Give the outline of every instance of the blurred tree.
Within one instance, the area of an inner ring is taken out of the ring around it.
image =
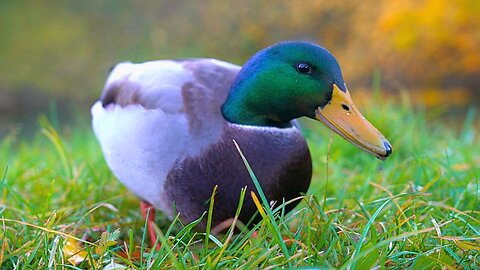
[[[478,89],[480,85],[480,18],[480,1],[472,0],[454,1],[432,0],[422,1],[406,0],[396,0],[394,1],[382,2],[375,24],[375,31],[371,31],[371,38],[376,41],[372,49],[377,52],[376,59],[377,63],[390,79],[396,78],[405,82],[410,86],[414,83],[420,83],[424,86],[439,88],[463,86]]]

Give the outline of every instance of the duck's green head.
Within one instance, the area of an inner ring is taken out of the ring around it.
[[[331,129],[358,147],[383,159],[391,153],[392,147],[382,134],[365,119],[355,107],[346,86],[338,63],[331,53],[324,48],[314,44],[305,42],[282,42],[262,50],[253,56],[242,68],[233,84],[228,97],[222,108],[222,112],[226,120],[233,123],[249,125],[277,127],[281,128],[291,126],[290,121],[303,116],[319,120]]]

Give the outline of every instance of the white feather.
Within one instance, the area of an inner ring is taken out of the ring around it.
[[[142,64],[122,63],[116,66],[107,80],[105,89],[115,84],[120,84],[124,87],[133,87],[140,92],[143,98],[154,104],[155,109],[146,109],[142,106],[135,104],[124,106],[113,104],[103,107],[100,101],[96,102],[91,110],[93,128],[104,154],[105,159],[115,176],[135,194],[168,214],[172,214],[168,204],[162,200],[164,190],[163,185],[169,171],[175,163],[189,156],[198,155],[202,150],[218,140],[221,135],[219,129],[211,129],[203,130],[202,134],[208,134],[208,136],[193,136],[189,132],[189,122],[184,112],[181,86],[194,80],[192,72],[184,68],[182,64],[169,60],[147,62]],[[210,60],[215,64],[238,69],[238,67],[221,61]],[[122,89],[123,92],[130,89]]]

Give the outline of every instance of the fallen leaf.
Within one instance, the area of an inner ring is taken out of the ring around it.
[[[63,252],[64,256],[66,256],[68,261],[73,265],[77,265],[81,263],[86,259],[88,255],[84,248],[79,241],[76,240],[68,237],[63,248]]]

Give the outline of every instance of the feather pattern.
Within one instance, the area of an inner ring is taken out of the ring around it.
[[[139,197],[171,216],[173,205],[180,212],[182,220],[189,222],[199,217],[208,208],[208,200],[215,185],[219,185],[214,212],[214,225],[234,216],[241,188],[246,186],[253,191],[254,186],[232,142],[235,138],[245,153],[260,181],[266,195],[273,201],[289,200],[307,191],[311,176],[311,164],[309,151],[305,141],[295,124],[287,128],[260,127],[234,124],[225,121],[220,111],[240,67],[232,64],[212,59],[153,61],[140,64],[120,63],[112,70],[100,99],[92,108],[93,128],[99,141],[107,163],[117,178]],[[257,211],[250,197],[246,199],[240,219],[247,221]]]

